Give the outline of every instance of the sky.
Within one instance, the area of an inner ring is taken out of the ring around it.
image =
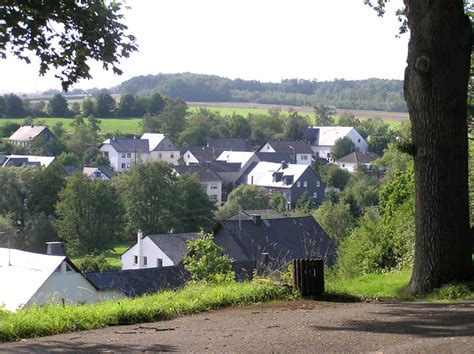
[[[406,61],[408,34],[396,39],[399,24],[394,13],[397,8],[402,6],[402,0],[391,0],[387,15],[381,18],[360,0],[142,0],[127,0],[124,23],[129,27],[128,32],[137,37],[139,51],[121,62],[120,67],[124,73],[120,77],[104,70],[99,63],[91,63],[93,79],[81,81],[71,88],[109,88],[138,75],[187,72],[217,75],[233,79],[237,78],[276,82],[286,79],[294,78],[323,81],[336,79],[365,79],[369,78],[402,79]],[[38,61],[27,64],[11,57],[0,61],[0,93],[24,93],[39,92],[49,89],[61,89],[60,83],[51,73],[42,78],[38,74]]]

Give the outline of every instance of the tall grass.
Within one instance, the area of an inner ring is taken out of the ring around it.
[[[280,299],[287,299],[292,296],[290,292],[269,281],[230,283],[217,285],[205,284],[196,284],[190,285],[179,291],[166,291],[151,295],[105,302],[93,305],[71,306],[50,305],[19,310],[15,313],[0,310],[0,341],[15,341],[23,338],[43,336],[69,332],[94,329],[109,326],[144,322],[157,321],[232,305],[256,303]]]

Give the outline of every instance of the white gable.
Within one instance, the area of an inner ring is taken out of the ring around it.
[[[66,257],[40,254],[11,249],[9,258],[9,250],[5,248],[0,248],[0,306],[3,304],[7,310],[14,311],[21,305],[25,305],[60,265],[64,261]]]
[[[142,135],[140,139],[149,141],[149,150],[152,151],[162,142],[165,137],[165,135],[164,134],[150,133],[146,133]]]
[[[251,159],[254,154],[254,152],[232,151],[223,151],[216,160],[219,161],[224,161],[228,163],[240,163],[242,168],[250,159]]]

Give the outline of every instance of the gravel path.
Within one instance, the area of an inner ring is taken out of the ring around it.
[[[119,351],[242,352],[330,352],[338,351],[363,352],[474,352],[474,302],[449,304],[386,302],[360,303],[333,303],[314,301],[298,301],[287,303],[275,303],[226,309],[154,323],[113,327],[97,330],[73,333],[0,344],[0,352],[65,351]]]

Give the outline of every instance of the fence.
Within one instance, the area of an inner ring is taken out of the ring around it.
[[[324,292],[324,264],[322,259],[293,259],[293,286],[300,292],[302,296],[313,296],[322,295]]]

